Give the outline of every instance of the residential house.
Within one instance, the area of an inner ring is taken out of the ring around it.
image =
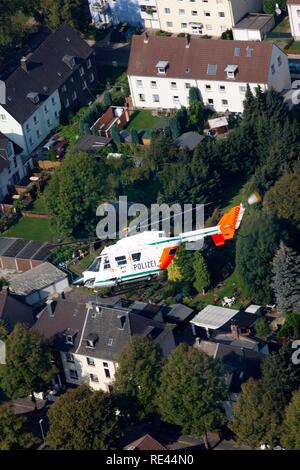
[[[73,111],[93,100],[94,96],[92,90],[95,84],[96,76],[96,69],[93,49],[81,38],[80,34],[65,23],[56,31],[47,37],[37,49],[27,57],[23,57],[19,66],[5,81],[5,96],[0,104],[0,131],[20,147],[27,155],[33,152],[59,124],[60,113]]]
[[[27,167],[24,163],[22,156],[22,149],[17,145],[13,143],[10,139],[0,132],[0,203],[9,194],[14,191],[14,187],[27,173],[31,167]]]
[[[145,451],[156,451],[167,450],[167,448],[149,434],[146,434],[132,442],[124,447],[123,450]]]
[[[33,325],[34,321],[33,311],[30,307],[20,300],[13,295],[8,287],[3,287],[0,293],[0,320],[3,322],[9,333],[13,330],[15,325],[18,323],[24,323],[28,325]]]
[[[272,42],[230,41],[206,39],[150,36],[146,32],[145,36],[133,36],[128,71],[128,77],[132,100],[134,108],[157,109],[168,110],[188,106],[189,89],[194,86],[198,89],[205,105],[218,112],[242,112],[247,83],[253,91],[259,84],[263,90],[272,88],[278,92],[292,88],[287,55]]]
[[[27,271],[17,275],[10,280],[10,290],[24,300],[27,304],[37,306],[43,304],[46,300],[48,298],[54,294],[60,294],[65,292],[69,286],[68,275],[50,263],[49,262],[45,262]]]
[[[288,13],[289,17],[290,24],[292,36],[293,36],[295,40],[299,40],[300,38],[300,0],[287,0]]]
[[[266,33],[270,31],[275,25],[275,20],[273,15],[264,14],[251,13],[239,21],[232,29],[233,35],[233,40],[243,40],[262,41],[264,38]]]
[[[121,129],[129,122],[130,118],[128,109],[120,106],[110,106],[99,118],[92,126],[92,130],[97,130],[99,136],[109,139],[111,138],[111,130],[114,126]]]
[[[88,383],[94,389],[108,391],[112,389],[115,372],[117,368],[120,354],[124,348],[131,340],[133,336],[148,337],[161,347],[163,354],[167,355],[175,346],[173,331],[176,325],[169,323],[155,320],[139,314],[137,310],[123,304],[117,299],[113,301],[102,299],[97,303],[89,300],[77,302],[66,299],[58,299],[58,301],[48,301],[48,305],[40,314],[34,329],[40,331],[44,337],[52,341],[53,347],[57,354],[64,383],[75,385],[84,382]]]
[[[89,7],[93,24],[98,28],[108,27],[111,24],[112,20],[111,12],[110,7],[108,0],[88,0],[89,2]]]
[[[204,0],[200,1],[182,0],[178,1],[162,0],[157,0],[157,10],[161,29],[174,33],[187,33],[197,35],[203,35],[219,37],[224,31],[231,30],[234,25],[249,12],[260,12],[262,9],[262,0]]]

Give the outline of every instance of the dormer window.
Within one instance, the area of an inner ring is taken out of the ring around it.
[[[238,66],[236,65],[227,65],[227,66],[224,71],[227,72],[227,78],[230,79],[235,79],[235,75],[238,69]]]
[[[158,69],[158,74],[165,74],[166,72],[166,70],[169,64],[168,61],[162,61],[164,60],[160,61],[156,64],[157,71]]]
[[[91,333],[90,333],[86,339],[86,347],[89,348],[95,348],[95,345],[98,339],[98,335]]]
[[[70,345],[74,345],[74,341],[75,339],[76,333],[75,331],[68,328],[64,333],[64,339],[66,344]]]
[[[73,69],[75,66],[75,58],[73,56],[66,54],[62,59],[63,62],[71,69]]]
[[[37,104],[39,103],[39,94],[35,92],[31,92],[27,94],[27,97],[32,103]]]
[[[75,344],[73,342],[73,336],[69,335],[65,335],[65,340],[66,344],[71,344],[71,345]]]

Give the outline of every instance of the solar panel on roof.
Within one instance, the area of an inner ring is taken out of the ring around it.
[[[208,64],[207,71],[207,75],[216,75],[217,67],[217,65],[215,64]]]
[[[28,240],[20,239],[15,239],[14,243],[10,246],[8,248],[5,252],[2,253],[2,256],[11,257],[16,257],[17,255],[29,242]]]

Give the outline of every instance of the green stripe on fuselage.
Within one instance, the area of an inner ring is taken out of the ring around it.
[[[148,271],[144,271],[139,273],[135,273],[126,275],[120,277],[121,281],[124,278],[136,277],[145,275],[154,273],[162,271],[159,269],[155,269],[157,270]],[[107,280],[96,281],[96,283],[101,283],[106,282],[113,281],[117,279],[115,276],[114,278],[106,279]]]

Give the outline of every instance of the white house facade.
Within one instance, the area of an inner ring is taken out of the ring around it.
[[[165,38],[150,36],[137,36],[133,38],[128,71],[128,76],[133,106],[137,108],[170,110],[182,106],[188,106],[189,88],[194,87],[199,89],[204,104],[219,112],[242,112],[247,83],[253,91],[259,84],[263,90],[271,87],[276,91],[280,92],[291,88],[291,82],[287,55],[276,46],[270,43],[258,43],[239,41],[221,41],[192,38],[187,40],[182,38]]]
[[[22,155],[21,149],[14,146],[13,142],[5,136],[0,132],[0,203],[8,195],[10,191],[25,175],[26,170],[23,164]]]
[[[287,0],[288,13],[289,17],[290,24],[292,36],[293,36],[295,40],[299,40],[300,38],[300,0]]]
[[[203,0],[199,1],[183,0],[156,0],[157,5],[158,15],[160,22],[160,28],[176,34],[181,33],[185,33],[220,37],[223,32],[230,29],[244,16],[250,12],[259,12],[262,8],[262,0]]]

